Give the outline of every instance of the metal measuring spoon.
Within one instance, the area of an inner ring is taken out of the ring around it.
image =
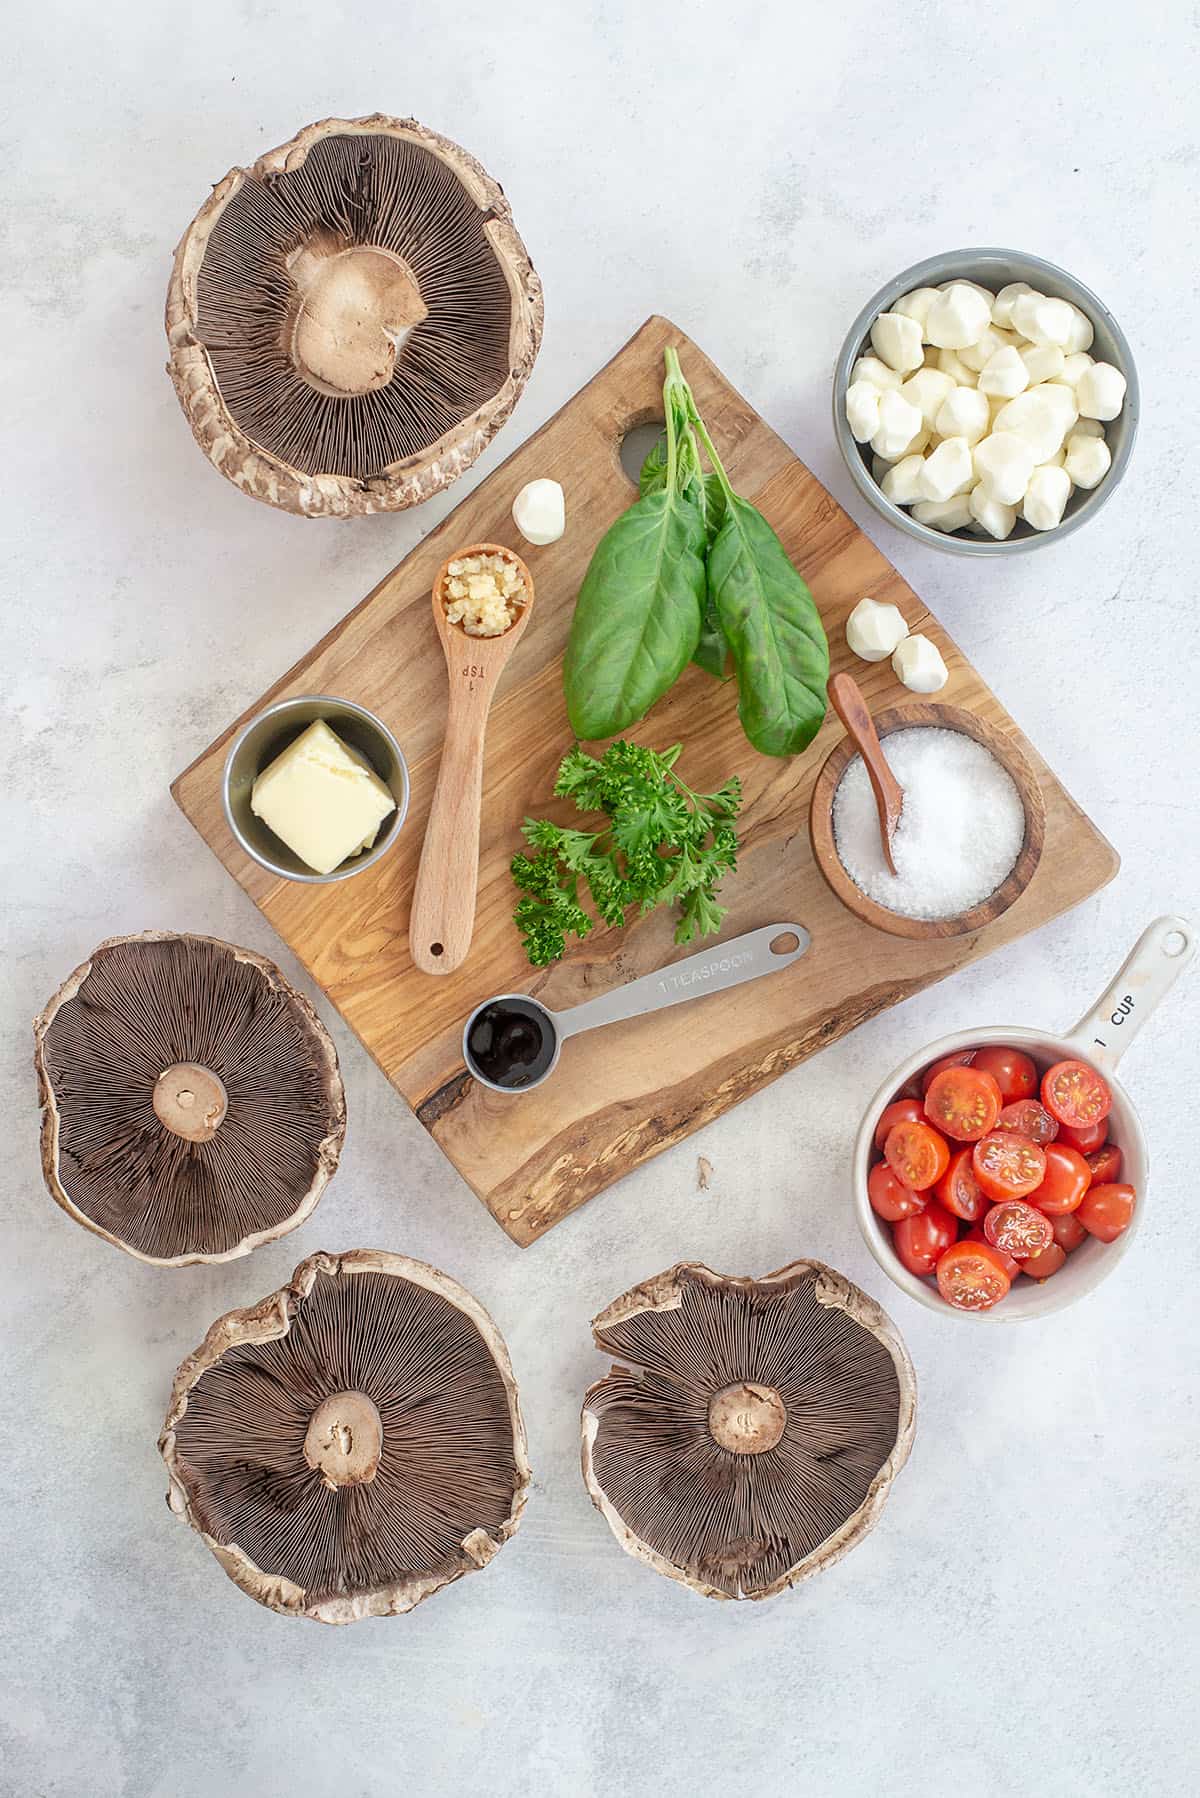
[[[470,1015],[463,1030],[463,1053],[468,1070],[482,1084],[496,1092],[521,1093],[540,1085],[554,1071],[564,1040],[592,1028],[626,1020],[691,999],[704,997],[787,967],[808,949],[810,934],[795,923],[780,923],[753,931],[644,976],[566,1010],[554,1012],[533,997],[521,994],[501,994],[484,1001]]]

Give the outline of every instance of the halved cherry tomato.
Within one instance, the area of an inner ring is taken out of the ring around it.
[[[1109,1142],[1093,1153],[1085,1154],[1085,1158],[1092,1171],[1092,1184],[1113,1183],[1119,1181],[1122,1165],[1122,1152],[1116,1144]]]
[[[936,1278],[941,1297],[957,1308],[973,1311],[989,1309],[1007,1295],[1010,1289],[1011,1279],[999,1255],[989,1244],[960,1241],[946,1250],[936,1263]]]
[[[1027,1137],[1041,1146],[1056,1139],[1060,1128],[1057,1122],[1037,1099],[1026,1098],[1015,1101],[1004,1106],[997,1121],[997,1128],[1012,1130]]]
[[[1066,1214],[1077,1209],[1092,1181],[1092,1171],[1083,1155],[1069,1145],[1056,1141],[1045,1145],[1046,1172],[1042,1182],[1029,1196],[1029,1202],[1048,1215]]]
[[[1104,1121],[1111,1109],[1112,1096],[1108,1086],[1098,1073],[1081,1060],[1065,1060],[1052,1065],[1043,1077],[1041,1091],[1043,1103],[1060,1124],[1075,1130]]]
[[[1131,1185],[1119,1183],[1093,1184],[1086,1194],[1076,1213],[1081,1224],[1093,1236],[1104,1242],[1112,1242],[1126,1229],[1131,1219],[1136,1199],[1135,1190]]]
[[[937,1060],[926,1069],[921,1078],[921,1093],[927,1092],[930,1084],[937,1074],[951,1067],[971,1064],[975,1050],[962,1050],[947,1055]]]
[[[930,1083],[924,1098],[925,1115],[938,1130],[958,1141],[976,1142],[996,1125],[1002,1103],[1000,1090],[992,1075],[965,1065],[942,1070]]]
[[[979,1221],[989,1202],[976,1180],[972,1165],[972,1146],[966,1145],[952,1153],[948,1168],[934,1188],[937,1200],[955,1216],[969,1223]]]
[[[902,1220],[893,1227],[893,1245],[900,1260],[909,1271],[919,1276],[931,1275],[938,1260],[957,1238],[957,1220],[938,1203],[931,1200],[922,1212]]]
[[[925,1122],[898,1123],[890,1131],[884,1145],[886,1160],[901,1183],[915,1191],[924,1191],[935,1184],[945,1171],[949,1161],[949,1148],[944,1138]]]
[[[1102,1119],[1095,1123],[1081,1127],[1061,1126],[1059,1133],[1060,1139],[1085,1154],[1101,1148],[1107,1137],[1107,1119]]]
[[[1011,1282],[1017,1278],[1021,1264],[1004,1250],[988,1241],[981,1224],[976,1224],[969,1230],[963,1240],[974,1244],[985,1245],[999,1258]]]
[[[1006,1105],[1018,1100],[1036,1096],[1038,1089],[1038,1075],[1036,1065],[1029,1056],[1011,1047],[989,1046],[976,1051],[972,1065],[990,1074],[995,1080],[1001,1092],[1002,1103]]]
[[[1054,1240],[1069,1254],[1086,1241],[1088,1234],[1075,1213],[1071,1212],[1054,1216],[1051,1221]]]
[[[892,1224],[915,1214],[924,1208],[925,1196],[904,1186],[886,1162],[879,1162],[872,1167],[868,1176],[868,1194],[872,1207],[880,1217]]]
[[[924,1121],[924,1112],[921,1100],[916,1098],[903,1098],[894,1101],[885,1107],[881,1115],[874,1134],[874,1145],[877,1150],[882,1152],[887,1135],[897,1123]]]
[[[922,1088],[920,1075],[913,1075],[899,1090],[896,1095],[896,1100],[911,1098],[920,1100],[922,1094]]]
[[[1046,1159],[1043,1148],[1015,1131],[995,1130],[975,1145],[973,1153],[973,1166],[976,1177],[985,1194],[995,1200],[1022,1198],[1040,1185],[1045,1173]]]
[[[1053,1232],[1049,1218],[1022,1199],[1016,1199],[994,1205],[985,1216],[983,1226],[986,1239],[1021,1261],[1039,1253],[1053,1242]]]
[[[1059,1271],[1067,1259],[1067,1251],[1057,1242],[1053,1241],[1037,1255],[1027,1258],[1021,1265],[1022,1272],[1035,1280],[1042,1281]]]

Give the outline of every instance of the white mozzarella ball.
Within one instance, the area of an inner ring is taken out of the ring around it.
[[[1012,333],[1000,330],[992,325],[988,325],[976,343],[965,347],[958,353],[963,364],[978,374],[992,356],[1001,348],[1015,344],[1016,340]]]
[[[1011,329],[1013,325],[1013,309],[1015,301],[1022,295],[1035,291],[1024,280],[1005,285],[997,294],[992,307],[992,319],[994,324],[1005,329]]]
[[[519,532],[533,546],[545,546],[559,540],[565,532],[565,500],[562,485],[556,480],[545,477],[526,483],[515,498],[512,508],[512,517]]]
[[[1054,529],[1061,521],[1073,485],[1064,467],[1040,466],[1033,473],[1022,501],[1021,514],[1031,526],[1040,531]]]
[[[903,375],[922,366],[924,359],[921,328],[916,321],[901,314],[885,312],[877,318],[871,328],[871,342],[878,356],[887,366]]]
[[[1080,376],[1075,389],[1080,415],[1106,422],[1117,417],[1123,406],[1127,385],[1125,377],[1115,366],[1103,362],[1096,362]]]
[[[979,389],[985,396],[1006,399],[1011,399],[1025,390],[1029,383],[1029,373],[1021,354],[1016,348],[1010,345],[997,350],[980,371],[978,378]]]
[[[952,532],[966,527],[970,522],[970,512],[965,495],[958,495],[946,501],[920,500],[912,507],[912,515],[918,522],[945,532]]]
[[[1036,322],[1035,315],[1036,308],[1045,302],[1046,297],[1035,289],[1028,287],[1016,296],[1011,307],[1011,328],[1025,338],[1033,342],[1032,332]]]
[[[859,381],[868,381],[882,391],[897,390],[901,383],[902,377],[873,354],[858,357],[852,368],[850,378],[851,385]]]
[[[945,501],[967,492],[975,483],[974,466],[970,447],[964,436],[947,437],[924,461],[918,483],[922,500]]]
[[[1086,369],[1094,364],[1092,357],[1085,352],[1073,352],[1065,356],[1062,370],[1055,378],[1060,382],[1074,388],[1078,386],[1079,380]]]
[[[1008,506],[1016,506],[1023,498],[1036,464],[1034,454],[1025,439],[1011,432],[998,432],[986,438],[976,446],[974,453],[975,469],[987,497]]]
[[[1062,350],[1056,346],[1031,344],[1019,352],[1027,370],[1030,386],[1059,377],[1065,365],[1065,358]]]
[[[1105,434],[1103,424],[1098,420],[1086,417],[1080,415],[1071,428],[1071,435],[1103,438]]]
[[[990,324],[990,304],[980,291],[963,282],[954,282],[941,292],[936,302],[930,307],[923,331],[927,340],[941,348],[958,350],[977,342]]]
[[[1013,321],[1016,329],[1034,344],[1057,347],[1065,349],[1075,329],[1073,314],[1076,310],[1063,300],[1032,293],[1018,297],[1013,309]]]
[[[881,603],[864,596],[850,613],[846,626],[846,640],[853,653],[866,661],[875,662],[887,659],[907,635],[907,626],[902,614],[895,605]]]
[[[923,428],[922,416],[918,408],[897,391],[883,393],[880,398],[878,428],[871,440],[873,452],[890,460],[895,460],[910,452],[908,447]]]
[[[987,432],[990,426],[990,410],[986,394],[975,389],[952,386],[933,420],[935,431],[943,438],[963,437],[971,446],[977,443]]]
[[[869,381],[858,381],[851,384],[846,393],[845,402],[846,417],[854,438],[861,443],[873,439],[879,429],[881,390]]]
[[[978,283],[962,277],[955,277],[945,282],[941,283],[939,291],[944,292],[955,286],[967,287],[984,298],[988,305],[989,314],[996,297],[993,291]]]
[[[928,637],[919,633],[905,638],[895,649],[892,659],[894,672],[906,687],[915,692],[926,694],[939,691],[948,681],[948,670],[940,651]]]
[[[965,365],[954,349],[940,349],[935,352],[939,369],[948,374],[958,386],[976,387],[979,378],[976,372]]]
[[[1043,400],[1052,405],[1063,422],[1064,435],[1073,426],[1079,415],[1076,391],[1068,385],[1057,381],[1052,380],[1041,383],[1037,389]]]
[[[1046,394],[1044,386],[1027,390],[1006,404],[993,420],[993,436],[1017,435],[1025,441],[1032,455],[1034,467],[1045,463],[1061,446],[1071,420],[1066,414],[1063,407]]]
[[[916,289],[892,303],[891,311],[913,319],[923,329],[930,306],[939,298],[939,289],[927,286]]]
[[[923,457],[919,454],[912,454],[895,463],[885,475],[881,483],[882,492],[892,503],[902,506],[911,505],[922,497],[919,480],[923,465]]]
[[[967,497],[973,520],[989,535],[997,540],[1004,540],[1010,535],[1015,525],[1016,517],[1015,507],[989,497],[985,484],[981,480]]]
[[[1111,454],[1103,437],[1082,435],[1076,430],[1067,438],[1065,469],[1074,485],[1084,489],[1094,488],[1106,475],[1111,465]]]
[[[901,394],[918,408],[926,425],[931,425],[945,398],[953,391],[955,384],[950,376],[939,370],[922,367],[914,372],[903,384],[900,389]]]
[[[1069,302],[1072,316],[1072,325],[1066,342],[1063,347],[1068,354],[1086,352],[1091,348],[1094,338],[1094,329],[1091,321],[1083,311]]]

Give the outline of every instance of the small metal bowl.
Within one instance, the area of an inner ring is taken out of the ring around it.
[[[1095,294],[1068,272],[1038,257],[1009,249],[986,248],[950,251],[915,264],[886,284],[868,301],[850,329],[837,362],[833,385],[833,418],[836,438],[850,473],[861,493],[881,516],[919,541],[950,553],[979,557],[1019,554],[1058,542],[1095,516],[1121,482],[1133,450],[1139,415],[1139,386],[1130,345],[1116,320]],[[1019,517],[1012,536],[1002,541],[965,532],[945,533],[922,524],[884,496],[870,469],[870,444],[860,446],[851,433],[845,414],[845,396],[853,363],[870,349],[869,332],[876,318],[902,296],[920,286],[937,286],[955,279],[970,280],[995,291],[1013,282],[1025,281],[1038,292],[1072,302],[1090,318],[1096,335],[1089,354],[1118,368],[1128,382],[1124,405],[1117,419],[1104,423],[1105,436],[1113,461],[1105,477],[1093,490],[1074,489],[1061,523],[1050,531],[1037,531]]]
[[[262,867],[281,878],[312,884],[324,884],[347,879],[373,865],[392,847],[403,825],[409,801],[409,778],[405,758],[394,736],[378,717],[355,703],[325,695],[306,695],[278,701],[251,720],[236,736],[227,755],[222,780],[223,809],[230,828],[241,849]],[[251,792],[256,776],[316,720],[323,720],[351,747],[362,753],[393,794],[397,808],[383,824],[371,848],[348,858],[326,875],[312,870],[251,811]]]

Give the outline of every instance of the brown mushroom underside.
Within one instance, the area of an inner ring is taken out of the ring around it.
[[[615,1301],[592,1325],[597,1346],[623,1363],[588,1391],[583,1412],[584,1477],[595,1502],[628,1552],[711,1597],[762,1598],[784,1589],[839,1557],[873,1525],[894,1475],[907,1457],[914,1426],[915,1382],[907,1352],[883,1311],[848,1281],[819,1263],[798,1262],[759,1281],[720,1276],[698,1264],[682,1264]]]
[[[376,1250],[312,1256],[298,1267],[289,1286],[259,1305],[217,1320],[201,1349],[180,1368],[160,1445],[171,1475],[170,1503],[204,1535],[231,1577],[260,1602],[283,1612],[336,1623],[405,1610],[460,1575],[484,1565],[518,1525],[529,1478],[519,1406],[506,1349],[487,1313],[454,1281],[423,1264]]]

